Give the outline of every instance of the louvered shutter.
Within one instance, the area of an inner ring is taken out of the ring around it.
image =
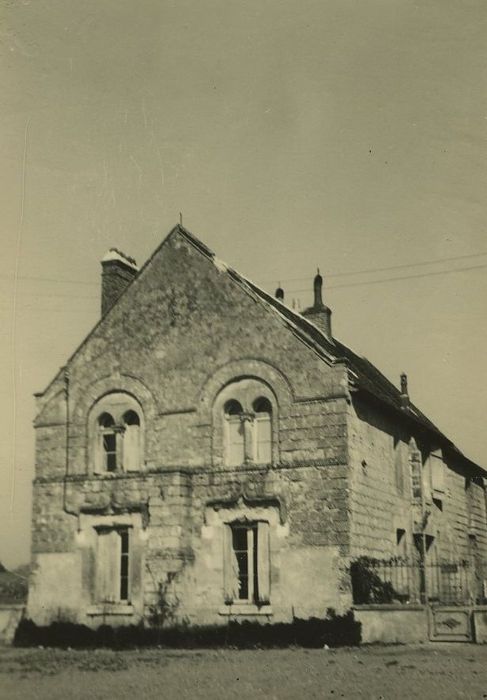
[[[258,603],[265,604],[270,602],[270,556],[269,533],[269,523],[265,522],[258,522],[257,527],[257,559]]]

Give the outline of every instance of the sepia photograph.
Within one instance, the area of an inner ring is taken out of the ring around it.
[[[487,26],[486,0],[0,0],[0,167],[2,268],[0,275],[0,699],[5,700],[123,700],[135,697],[172,700],[487,699]]]

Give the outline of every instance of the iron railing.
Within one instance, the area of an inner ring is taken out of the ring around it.
[[[483,591],[478,586],[468,561],[433,561],[411,560],[402,558],[376,559],[368,557],[360,557],[351,562],[350,573],[354,604],[403,604],[420,603],[463,604],[483,602]]]

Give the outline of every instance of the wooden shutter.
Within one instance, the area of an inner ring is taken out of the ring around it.
[[[244,447],[244,427],[239,415],[227,418],[227,464],[235,466],[243,464],[245,458]]]
[[[257,527],[257,562],[258,574],[257,578],[258,582],[258,602],[262,604],[270,602],[270,556],[269,533],[269,524],[266,522],[258,522]]]
[[[93,452],[93,470],[95,474],[103,473],[104,469],[104,458],[103,441],[103,437],[99,428],[98,429],[94,437]]]
[[[272,462],[272,424],[270,414],[264,413],[256,415],[255,421],[256,443],[256,454],[255,458],[258,464],[267,464]]]
[[[441,456],[438,454],[433,453],[430,455],[431,483],[433,494],[443,494],[445,490],[444,479],[445,474],[444,463]]]
[[[103,529],[98,531],[97,544],[97,554],[96,563],[97,581],[96,589],[98,602],[107,602],[109,603],[118,601],[120,597],[120,534],[115,530],[108,530]]]
[[[123,467],[125,471],[138,471],[140,468],[140,426],[136,424],[126,425],[126,427],[123,438]]]
[[[224,588],[224,599],[226,604],[231,604],[238,599],[238,567],[236,557],[233,548],[232,528],[228,525],[224,523],[223,528],[223,566]]]
[[[398,437],[394,437],[393,441],[394,457],[395,482],[396,488],[399,494],[404,495],[404,473],[403,469],[402,448],[402,443]]]
[[[417,502],[421,501],[423,490],[422,459],[421,452],[417,449],[415,441],[411,439],[409,447],[409,456],[411,475],[412,498]]]

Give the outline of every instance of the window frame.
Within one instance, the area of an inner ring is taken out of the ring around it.
[[[233,467],[251,464],[273,465],[277,461],[278,449],[277,420],[277,402],[270,388],[261,380],[251,377],[246,377],[229,383],[221,392],[215,404],[215,423],[219,434],[215,443],[217,455],[215,459],[220,460],[224,466]],[[232,440],[233,428],[240,424],[241,428],[242,442],[239,449],[234,449],[238,441]],[[266,410],[261,410],[265,406]]]
[[[87,466],[88,472],[100,475],[141,471],[145,462],[144,456],[145,444],[145,428],[144,415],[141,404],[130,394],[123,392],[111,392],[97,400],[90,411],[87,430]],[[113,423],[109,425],[102,425],[102,420],[105,415],[110,418]],[[106,437],[115,442],[111,449],[107,449]],[[110,459],[115,463],[110,466]],[[131,441],[129,450],[129,435]]]
[[[237,562],[238,571],[237,575],[238,589],[238,599],[234,603],[249,603],[256,604],[258,600],[259,587],[258,582],[257,539],[257,523],[236,523],[231,525],[232,539],[232,553]],[[237,549],[236,544],[236,540],[239,533],[245,533],[245,548]],[[245,586],[246,595],[241,594],[242,588]],[[242,565],[245,561],[245,567]],[[242,573],[245,569],[246,573]]]
[[[131,525],[99,525],[94,528],[96,533],[95,558],[95,588],[94,595],[96,604],[105,605],[131,605],[131,599]],[[112,543],[116,543],[116,552],[110,551],[105,547],[104,537],[112,539]],[[106,585],[111,585],[113,587],[110,594]],[[112,579],[114,570],[116,572],[115,581]],[[107,584],[107,573],[110,574],[110,580]],[[101,586],[106,591],[100,591]],[[114,535],[119,536],[115,540]]]
[[[224,548],[223,552],[224,564],[224,599],[226,605],[239,606],[253,606],[257,608],[270,605],[270,573],[271,561],[270,538],[270,526],[268,521],[247,519],[240,519],[224,524]],[[235,549],[235,534],[239,532],[246,532],[246,548],[239,550]],[[239,553],[246,555],[246,574],[242,573],[238,557]],[[245,595],[241,595],[243,578],[246,582],[246,588]]]

